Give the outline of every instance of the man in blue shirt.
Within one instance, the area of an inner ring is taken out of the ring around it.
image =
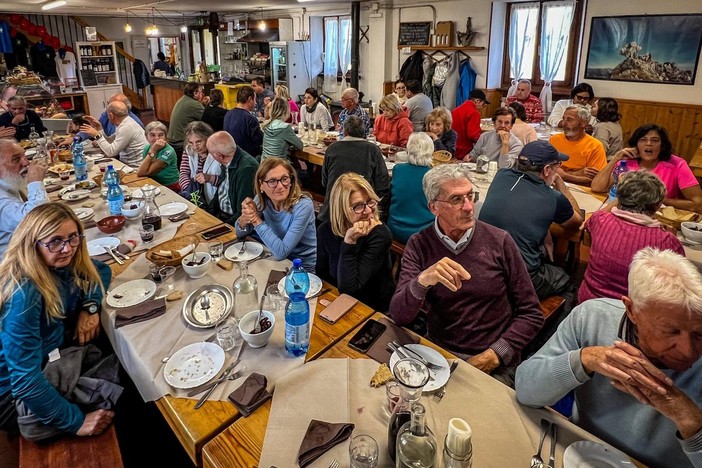
[[[358,117],[362,120],[364,127],[364,133],[362,138],[366,138],[370,130],[370,120],[367,113],[359,104],[359,94],[357,90],[353,88],[348,88],[342,93],[341,104],[343,108],[339,116],[337,127],[340,137],[343,137],[344,133],[344,124],[347,118],[352,115]]]
[[[117,93],[112,96],[108,99],[108,104],[117,101],[123,102],[127,107],[129,112],[128,115],[133,119],[143,128],[145,127],[141,120],[131,111],[132,107],[131,103],[125,95],[121,93]],[[110,136],[114,134],[117,128],[108,120],[107,110],[105,110],[100,116],[98,120],[102,126],[105,136]]]
[[[267,97],[270,103],[275,97],[275,93],[269,89],[265,87],[265,81],[261,78],[256,78],[252,79],[251,86],[256,94],[255,105],[253,111],[257,117],[263,117],[265,112],[266,104],[266,99]]]

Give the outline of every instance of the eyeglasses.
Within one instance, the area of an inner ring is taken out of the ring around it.
[[[279,183],[283,185],[283,187],[287,187],[290,186],[292,178],[288,176],[285,176],[279,179],[273,179],[263,180],[264,183],[270,188],[275,188],[277,187]]]
[[[649,143],[653,145],[657,145],[662,143],[660,138],[653,137],[655,138],[649,138],[643,137],[638,140],[639,143],[645,144]]]
[[[357,214],[361,214],[365,211],[366,207],[367,207],[372,210],[377,206],[377,201],[373,200],[369,200],[368,202],[362,203],[357,204],[352,207],[353,212]]]
[[[590,100],[590,98],[589,94],[587,95],[577,95],[577,93],[574,97],[575,100],[582,101],[586,101]]]
[[[471,203],[475,201],[476,196],[476,192],[472,191],[467,194],[463,195],[455,195],[449,198],[444,200],[440,199],[435,199],[435,201],[449,203],[455,208],[459,208],[463,206],[466,200],[470,201]]]
[[[55,253],[59,252],[63,250],[66,244],[70,245],[72,247],[77,247],[81,242],[84,236],[80,234],[76,234],[66,239],[54,239],[46,243],[41,241],[37,241],[37,243],[48,249],[50,253]]]

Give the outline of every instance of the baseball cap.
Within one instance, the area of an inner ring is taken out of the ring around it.
[[[569,156],[560,152],[552,145],[549,142],[541,140],[537,140],[528,143],[524,146],[518,159],[523,162],[528,162],[534,166],[544,166],[556,161],[567,161]]]
[[[475,98],[480,99],[486,103],[487,104],[492,104],[487,99],[487,97],[483,91],[479,89],[475,89],[470,92],[469,97],[470,98]]]

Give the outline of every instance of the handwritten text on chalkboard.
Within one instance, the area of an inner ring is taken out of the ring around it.
[[[407,23],[400,23],[398,45],[401,46],[426,46],[430,45],[430,32],[432,24],[431,22],[409,22]]]

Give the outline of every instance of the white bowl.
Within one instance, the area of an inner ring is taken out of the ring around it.
[[[126,218],[131,220],[138,219],[141,214],[143,203],[131,201],[126,203],[122,207],[122,213]],[[136,205],[136,208],[129,208],[135,205]]]
[[[396,161],[399,162],[407,162],[408,160],[408,153],[405,151],[398,151],[395,155]]]
[[[245,341],[253,348],[259,348],[265,346],[268,342],[275,326],[275,317],[271,311],[263,310],[263,316],[268,318],[271,323],[271,327],[265,331],[257,334],[252,334],[255,325],[260,311],[256,310],[248,313],[241,319],[238,325],[241,334]]]
[[[190,266],[186,263],[193,261],[193,254],[188,254],[184,256],[181,262],[182,266],[184,270],[190,277],[194,279],[203,277],[207,273],[211,259],[210,253],[205,252],[197,252],[194,256],[194,262],[199,263],[197,262],[203,261],[203,263],[198,265]]]
[[[702,223],[688,222],[681,222],[681,228],[683,235],[687,240],[698,243],[702,243]]]

